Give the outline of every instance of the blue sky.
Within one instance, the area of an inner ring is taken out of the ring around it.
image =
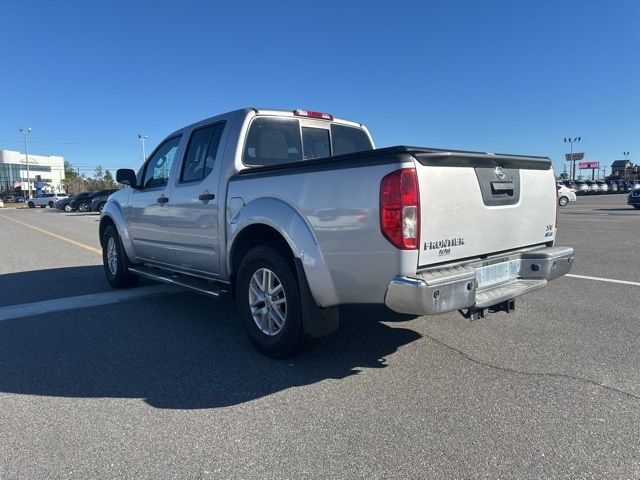
[[[558,171],[564,169],[565,135],[583,137],[576,150],[587,152],[586,158],[609,164],[627,150],[636,162],[640,154],[640,1],[444,1],[436,2],[294,1],[220,2],[206,1],[56,2],[32,1],[3,3],[0,51],[0,148],[23,150],[18,126],[32,127],[29,149],[34,154],[60,154],[89,174],[98,163],[108,168],[137,167],[141,160],[138,132],[150,136],[147,152],[167,134],[180,127],[215,114],[246,106],[314,109],[366,123],[379,147],[400,144],[551,156]]]

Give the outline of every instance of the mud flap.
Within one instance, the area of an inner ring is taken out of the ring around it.
[[[317,305],[310,290],[300,258],[294,258],[295,265],[298,278],[301,301],[303,325],[303,329],[305,336],[312,338],[322,337],[330,334],[336,331],[339,326],[339,307],[322,308]]]

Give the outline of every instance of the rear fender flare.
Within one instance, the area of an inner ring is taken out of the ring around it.
[[[327,264],[321,251],[319,243],[311,226],[302,213],[286,202],[280,199],[272,197],[262,197],[248,203],[229,220],[228,227],[228,238],[226,256],[227,271],[232,273],[231,254],[234,242],[243,230],[251,225],[260,224],[268,226],[277,231],[285,240],[291,249],[295,258],[300,260],[310,288],[312,295],[318,306],[323,307],[335,306],[339,303],[336,289]]]

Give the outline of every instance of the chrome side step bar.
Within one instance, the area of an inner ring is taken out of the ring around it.
[[[181,286],[196,292],[216,298],[221,298],[229,293],[228,285],[221,282],[210,281],[205,279],[166,271],[151,267],[139,266],[129,268],[130,272],[150,279],[169,284]]]

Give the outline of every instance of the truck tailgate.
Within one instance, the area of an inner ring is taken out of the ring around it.
[[[420,149],[412,152],[416,162],[420,193],[420,250],[418,263],[420,267],[487,255],[493,253],[552,242],[555,238],[556,194],[555,179],[549,158]]]

